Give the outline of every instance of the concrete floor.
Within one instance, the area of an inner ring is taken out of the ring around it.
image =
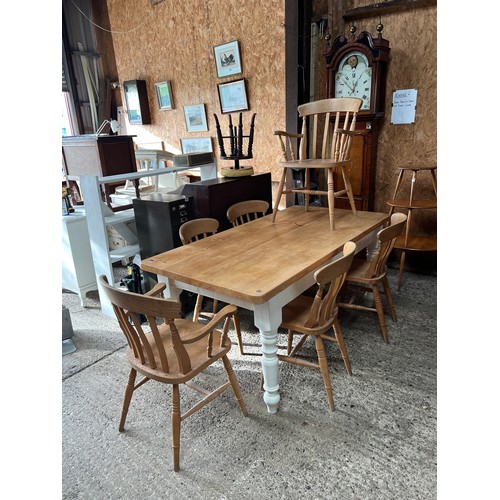
[[[175,474],[172,469],[170,422],[170,388],[152,381],[136,392],[132,401],[125,432],[118,433],[118,424],[128,371],[124,339],[115,320],[101,315],[97,293],[88,293],[89,307],[83,309],[76,294],[63,291],[62,300],[70,311],[76,351],[62,357],[62,499],[343,499],[435,499],[437,494],[436,383],[437,336],[436,273],[405,272],[401,291],[396,293],[397,270],[390,268],[389,275],[398,314],[398,323],[387,320],[391,343],[383,344],[375,314],[341,310],[340,318],[353,369],[353,376],[346,375],[338,349],[333,345],[327,349],[336,408],[333,413],[329,411],[319,371],[287,364],[280,364],[281,401],[277,415],[268,414],[260,390],[260,357],[241,356],[235,344],[230,356],[249,411],[248,417],[243,417],[231,392],[226,392],[198,413],[184,421],[181,433],[181,471]],[[241,309],[243,336],[247,351],[258,353],[259,334],[253,326],[251,313]],[[222,381],[222,371],[214,367],[205,378],[206,383]],[[180,394],[187,405],[197,395],[185,388]],[[286,345],[285,335],[280,335],[280,345]]]

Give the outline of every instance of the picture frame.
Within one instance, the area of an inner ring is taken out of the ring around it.
[[[184,106],[184,113],[187,131],[189,132],[208,131],[208,128],[204,104],[198,104],[196,105],[190,105]]]
[[[214,47],[214,53],[217,71],[217,75],[219,78],[236,75],[242,73],[242,68],[238,41],[236,40],[231,42],[225,43]]]
[[[221,110],[222,113],[232,113],[232,112],[248,110],[249,107],[246,89],[246,79],[240,79],[218,84],[218,91]]]
[[[170,110],[174,108],[173,103],[172,93],[171,86],[171,81],[164,81],[162,82],[155,83],[155,90],[159,108],[161,110]]]
[[[212,142],[211,137],[201,137],[197,138],[180,138],[182,154],[197,153],[213,152]]]

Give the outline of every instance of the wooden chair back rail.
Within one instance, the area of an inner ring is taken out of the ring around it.
[[[182,244],[186,245],[213,235],[217,232],[219,225],[219,220],[212,218],[199,218],[183,223],[179,229],[179,234]],[[213,299],[212,312],[202,312],[203,300],[204,296],[198,293],[193,314],[193,322],[197,322],[200,316],[211,318],[215,317],[216,313],[219,308],[219,300]],[[243,353],[243,347],[239,314],[236,308],[236,312],[232,315],[232,319],[236,334],[237,341],[241,355]],[[223,338],[227,336],[229,328],[229,319],[224,326]]]
[[[182,244],[185,245],[214,234],[218,231],[219,224],[218,220],[213,218],[199,218],[184,223],[179,229],[179,234]]]
[[[390,225],[378,232],[377,236],[379,247],[371,261],[355,259],[346,277],[346,293],[352,289],[360,289],[373,293],[374,307],[355,303],[356,294],[342,302],[337,302],[339,307],[348,309],[375,312],[378,317],[381,333],[385,343],[389,342],[384,310],[381,298],[384,294],[393,321],[397,321],[397,316],[387,275],[387,260],[394,247],[396,239],[402,231],[407,218],[405,213],[395,213],[390,216]],[[383,289],[378,289],[381,283]]]
[[[354,242],[349,242],[344,245],[343,251],[344,257],[339,259],[317,271],[314,275],[315,280],[318,285],[318,289],[308,318],[304,325],[305,327],[312,328],[327,324],[337,313],[335,304],[337,296],[345,280],[346,275],[352,262],[356,245]],[[329,286],[325,295],[324,288]]]
[[[214,329],[213,325],[236,312],[236,306],[227,306],[217,313],[209,324],[199,326],[198,334],[184,339],[180,337],[174,318],[180,318],[181,314],[180,302],[127,292],[103,283],[107,294],[111,301],[120,326],[135,357],[143,364],[153,369],[159,369],[165,373],[169,373],[170,369],[163,339],[157,322],[158,318],[163,321],[163,325],[167,327],[171,336],[172,347],[180,367],[181,372],[185,374],[191,370],[191,361],[185,347],[186,344],[191,344],[207,338],[207,356],[211,356],[213,345],[212,333]],[[143,324],[147,325],[154,340],[154,347],[160,362],[159,368],[150,342],[144,329]],[[227,338],[228,324],[226,320],[219,348],[223,345]],[[146,323],[141,324],[140,316],[146,317]]]
[[[238,202],[229,207],[227,211],[227,217],[230,223],[235,227],[244,224],[261,217],[264,216],[269,208],[269,202],[262,200],[248,200],[246,201]]]
[[[298,297],[284,307],[283,314],[283,321],[280,327],[288,329],[287,355],[278,354],[278,358],[282,361],[317,369],[321,371],[330,410],[334,411],[334,403],[333,396],[323,340],[328,340],[337,343],[341,351],[347,373],[352,374],[350,363],[341,328],[337,318],[338,308],[336,304],[337,296],[344,282],[347,273],[352,263],[356,246],[354,242],[350,241],[344,244],[342,257],[318,269],[314,274],[314,278],[318,287],[314,299],[303,296]],[[317,362],[310,361],[297,356],[309,336],[314,336],[317,355]],[[293,338],[294,333],[300,333],[301,337],[297,344],[292,348]],[[333,328],[334,336],[327,335],[327,331]],[[301,318],[306,318],[304,322]]]
[[[302,134],[298,134],[288,133],[284,131],[275,131],[273,135],[277,135],[281,145],[282,155],[283,161],[296,161],[296,156],[295,151],[298,151],[298,146],[303,136]]]
[[[206,405],[231,386],[242,412],[246,417],[247,411],[236,376],[227,355],[232,346],[228,336],[229,320],[238,309],[230,304],[214,315],[209,323],[203,325],[180,318],[180,302],[154,296],[165,290],[165,284],[159,284],[146,294],[142,295],[119,289],[110,285],[105,276],[101,275],[98,280],[104,292],[111,301],[119,323],[128,343],[127,357],[131,367],[125,393],[119,427],[119,432],[123,431],[129,407],[134,391],[151,379],[172,385],[172,451],[174,472],[180,469],[180,422]],[[192,383],[192,379],[218,360],[222,360],[223,366],[227,376],[227,381],[212,391],[205,390]],[[179,385],[185,384],[205,396],[182,414]],[[144,377],[140,382],[135,383],[137,372],[143,373]],[[223,332],[216,329],[217,324],[224,321]]]
[[[280,201],[283,194],[300,192],[304,194],[304,207],[308,212],[310,195],[327,196],[330,221],[330,229],[335,229],[334,204],[334,199],[347,194],[353,215],[357,214],[353,192],[347,168],[350,164],[350,155],[353,135],[355,135],[356,120],[362,101],[357,98],[330,98],[303,104],[298,107],[298,112],[302,120],[302,130],[301,137],[280,131],[274,133],[279,137],[283,160],[279,165],[284,168],[279,183],[274,203],[272,220],[275,221]],[[300,188],[285,188],[286,168],[304,169],[304,186]],[[327,174],[326,189],[318,189],[312,190],[310,180],[310,169],[320,169],[325,170]],[[345,187],[335,190],[334,170],[340,170]],[[291,143],[292,138],[296,140],[298,149],[298,161],[291,156],[294,150]]]
[[[391,224],[377,233],[377,238],[379,242],[379,246],[367,270],[365,277],[369,279],[372,278],[380,277],[386,273],[387,267],[387,260],[394,247],[397,236],[402,232],[405,223],[407,219],[406,215],[402,213],[396,213],[391,216]]]

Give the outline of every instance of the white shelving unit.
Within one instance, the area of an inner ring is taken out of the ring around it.
[[[72,291],[78,294],[80,298],[81,305],[85,308],[87,303],[86,298],[87,291],[97,290],[97,286],[92,256],[89,241],[89,237],[85,213],[83,209],[76,207],[75,212],[71,214],[62,216],[62,288]]]
[[[129,258],[133,258],[139,251],[139,245],[136,234],[126,224],[135,221],[133,208],[114,212],[102,201],[102,191],[101,186],[105,184],[138,179],[145,177],[171,174],[177,171],[184,171],[190,169],[186,166],[162,168],[145,172],[143,171],[135,173],[102,177],[92,175],[80,176],[80,186],[84,201],[90,244],[96,279],[101,275],[105,275],[110,283],[114,283],[113,263]],[[110,250],[107,229],[111,225],[128,243],[128,245]],[[217,177],[216,162],[200,165],[191,168],[199,168],[202,181]],[[114,317],[112,306],[98,284],[98,288],[102,313],[108,316]]]

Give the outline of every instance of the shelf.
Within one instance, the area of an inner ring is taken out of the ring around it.
[[[139,253],[139,243],[135,244],[129,245],[122,247],[118,247],[114,249],[109,251],[109,257],[112,263],[120,261],[127,258],[132,257]]]
[[[394,207],[410,209],[433,209],[437,208],[437,200],[413,200],[411,204],[408,199],[393,199],[387,201],[387,205]]]
[[[413,235],[409,236],[407,244],[405,246],[405,235],[403,234],[397,238],[394,248],[402,250],[421,251],[437,251],[437,238],[430,236],[417,236]]]
[[[115,212],[113,215],[105,216],[104,219],[106,225],[115,225],[121,223],[125,223],[129,222],[134,221],[135,217],[134,216],[134,212],[133,208],[125,210],[119,212]]]
[[[106,276],[110,284],[114,281],[114,275],[113,264],[120,261],[131,258],[140,253],[140,246],[137,235],[133,229],[128,224],[135,221],[135,212],[133,208],[125,208],[114,211],[102,200],[102,186],[111,183],[123,183],[130,180],[161,175],[179,170],[191,170],[193,167],[170,167],[145,171],[101,177],[97,175],[80,175],[80,181],[82,194],[85,201],[86,222],[87,223],[95,277],[102,275]],[[111,303],[101,289],[99,282],[97,282],[102,313],[107,316],[114,317],[114,313]],[[216,162],[210,164],[197,166],[201,174],[202,180],[217,178]],[[110,226],[129,244],[109,250],[109,230]]]
[[[437,166],[401,166],[395,188],[393,198],[386,202],[390,208],[390,216],[394,213],[395,208],[404,209],[408,209],[408,217],[405,232],[399,236],[396,240],[394,248],[402,251],[401,252],[398,285],[398,292],[399,292],[401,284],[405,260],[406,251],[437,251],[437,235],[418,235],[412,234],[411,226],[413,218],[413,210],[426,209],[437,209],[437,183],[436,174]],[[418,199],[414,192],[416,190],[417,178],[417,173],[427,171],[431,174],[435,198],[433,199]],[[397,198],[398,194],[405,172],[411,172],[410,191],[408,198]]]

